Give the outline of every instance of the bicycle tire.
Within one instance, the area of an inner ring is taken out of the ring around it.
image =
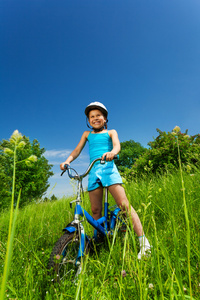
[[[53,276],[52,281],[62,282],[63,281],[67,278],[68,279],[74,279],[78,276],[81,271],[81,261],[77,261],[77,256],[79,248],[80,242],[78,233],[74,233],[69,233],[71,234],[66,233],[62,236],[59,239],[56,243],[51,253],[49,261],[48,266],[47,268],[52,271],[51,273]]]

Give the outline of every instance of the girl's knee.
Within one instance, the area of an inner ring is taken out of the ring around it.
[[[95,214],[101,214],[101,211],[102,209],[98,207],[91,207],[92,213]]]
[[[123,210],[124,209],[128,209],[130,205],[128,199],[125,197],[121,197],[121,199],[118,199],[117,203],[118,201],[118,206],[121,206]]]

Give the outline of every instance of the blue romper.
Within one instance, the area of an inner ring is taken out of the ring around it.
[[[114,184],[122,184],[122,179],[120,175],[114,162],[115,161],[108,161],[110,162],[105,162],[105,164],[100,164],[100,162],[98,162],[94,165],[89,174],[88,183],[88,191],[92,191],[101,186],[105,187],[110,186]],[[101,157],[104,153],[109,152],[113,149],[113,146],[112,141],[108,133],[109,132],[101,133],[96,133],[94,134],[90,132],[87,139],[89,143],[89,147],[90,161],[91,162],[95,159]]]

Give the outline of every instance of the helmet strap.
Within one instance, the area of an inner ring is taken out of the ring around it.
[[[104,128],[104,126],[98,129],[94,129],[93,127],[93,131],[96,133],[101,132]]]
[[[88,122],[88,118],[86,116],[86,124],[88,128],[93,129],[93,128],[89,126]]]

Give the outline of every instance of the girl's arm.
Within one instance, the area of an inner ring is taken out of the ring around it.
[[[77,146],[76,147],[69,156],[66,160],[66,161],[60,164],[60,169],[63,170],[65,164],[69,164],[78,157],[84,147],[87,140],[88,134],[89,136],[89,131],[85,131],[82,136]]]
[[[109,134],[112,140],[113,145],[113,149],[109,152],[103,154],[102,158],[103,160],[106,156],[106,160],[109,161],[113,160],[115,155],[116,155],[120,152],[121,148],[120,143],[117,132],[115,131],[117,130],[111,130],[110,129]]]

